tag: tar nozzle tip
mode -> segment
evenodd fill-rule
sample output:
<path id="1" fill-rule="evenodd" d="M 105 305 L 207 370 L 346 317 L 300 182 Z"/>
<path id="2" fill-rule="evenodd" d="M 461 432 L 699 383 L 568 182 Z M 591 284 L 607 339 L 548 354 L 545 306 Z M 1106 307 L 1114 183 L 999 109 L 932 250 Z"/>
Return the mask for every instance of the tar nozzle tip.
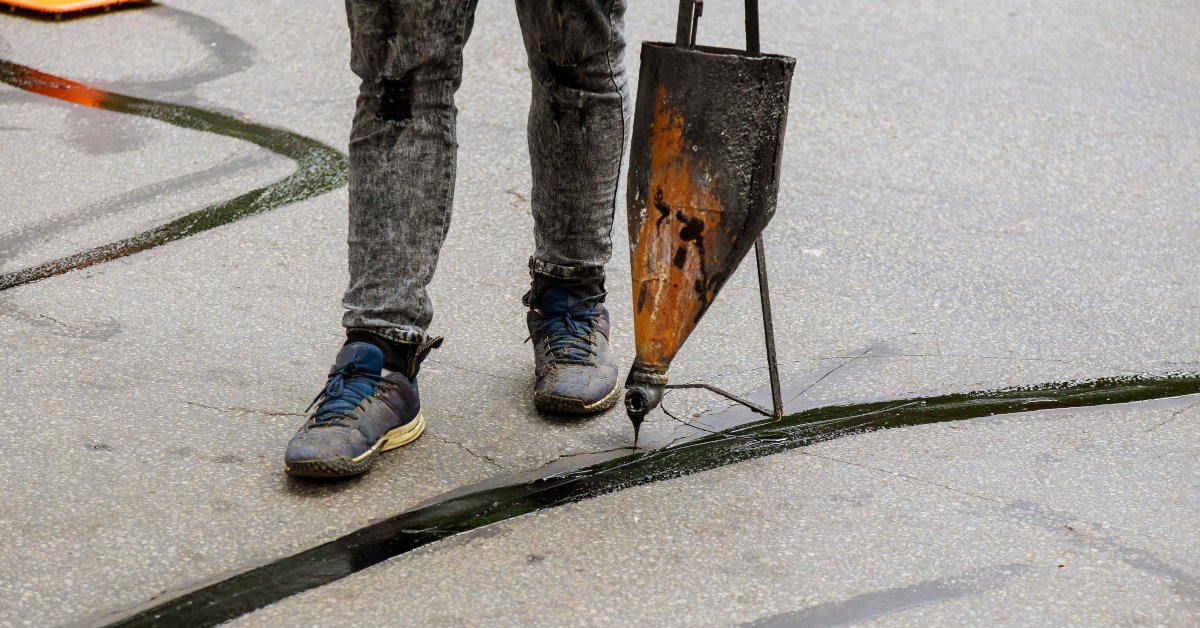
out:
<path id="1" fill-rule="evenodd" d="M 634 448 L 636 448 L 640 432 L 640 428 L 646 415 L 661 403 L 665 381 L 665 375 L 648 373 L 635 368 L 631 371 L 626 383 L 626 390 L 624 402 L 627 414 L 634 428 L 635 435 Z"/>

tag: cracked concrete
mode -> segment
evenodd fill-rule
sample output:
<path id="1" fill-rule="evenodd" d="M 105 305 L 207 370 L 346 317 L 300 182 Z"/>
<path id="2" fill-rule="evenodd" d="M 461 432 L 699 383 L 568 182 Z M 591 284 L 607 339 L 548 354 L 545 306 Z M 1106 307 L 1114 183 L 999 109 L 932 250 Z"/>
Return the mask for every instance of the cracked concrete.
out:
<path id="1" fill-rule="evenodd" d="M 238 407 L 228 408 L 223 408 L 190 401 L 184 401 L 184 403 L 198 407 L 214 410 L 224 413 L 228 413 L 240 415 L 251 414 L 255 414 L 273 417 L 302 417 L 307 416 L 303 413 L 274 411 Z"/>
<path id="2" fill-rule="evenodd" d="M 430 434 L 426 437 L 448 444 L 456 446 L 474 457 L 502 470 L 509 470 L 491 458 L 475 452 L 469 447 L 461 443 L 435 435 Z"/>
<path id="3" fill-rule="evenodd" d="M 1167 418 L 1150 429 L 1150 431 L 1153 431 L 1163 427 L 1173 422 L 1183 415 L 1194 410 L 1200 406 L 1200 402 L 1196 403 L 1180 409 L 1174 412 Z"/>

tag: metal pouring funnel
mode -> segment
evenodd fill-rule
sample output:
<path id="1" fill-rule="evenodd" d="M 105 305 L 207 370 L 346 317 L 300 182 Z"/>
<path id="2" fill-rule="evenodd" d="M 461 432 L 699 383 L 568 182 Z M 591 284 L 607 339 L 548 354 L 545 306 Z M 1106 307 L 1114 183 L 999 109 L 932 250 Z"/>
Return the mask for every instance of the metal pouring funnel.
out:
<path id="1" fill-rule="evenodd" d="M 747 51 L 695 46 L 696 29 L 703 4 L 697 0 L 682 0 L 675 44 L 646 42 L 641 48 L 641 70 L 633 122 L 627 201 L 632 274 L 636 357 L 627 379 L 625 405 L 636 432 L 646 414 L 660 404 L 671 361 L 767 225 L 775 211 L 790 84 L 795 64 L 794 58 L 758 53 L 757 2 L 747 1 Z M 765 322 L 770 323 L 765 288 L 765 258 L 759 259 Z M 772 333 L 768 326 L 768 354 L 774 366 Z"/>

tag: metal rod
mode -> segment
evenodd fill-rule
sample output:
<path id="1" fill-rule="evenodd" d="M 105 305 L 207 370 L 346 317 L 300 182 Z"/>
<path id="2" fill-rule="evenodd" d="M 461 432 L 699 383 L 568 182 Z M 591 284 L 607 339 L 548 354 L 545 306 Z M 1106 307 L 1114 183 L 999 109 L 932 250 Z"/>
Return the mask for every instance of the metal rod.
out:
<path id="1" fill-rule="evenodd" d="M 760 234 L 755 246 L 766 350 L 772 395 L 774 420 L 782 419 L 783 409 L 773 326 L 773 318 L 770 303 L 764 237 Z M 761 54 L 758 4 L 757 0 L 745 0 L 745 11 L 746 47 L 748 54 L 757 55 Z"/>
<path id="2" fill-rule="evenodd" d="M 703 11 L 703 0 L 680 0 L 680 6 L 677 24 L 676 45 L 680 47 L 693 47 L 695 44 L 699 18 Z"/>
<path id="3" fill-rule="evenodd" d="M 745 19 L 747 43 L 747 52 L 753 55 L 760 55 L 760 45 L 759 17 L 757 0 L 746 0 L 745 5 Z"/>
<path id="4" fill-rule="evenodd" d="M 686 46 L 690 38 L 690 33 L 692 25 L 692 10 L 693 0 L 680 0 L 680 4 L 677 21 L 677 29 L 675 41 L 677 46 Z"/>
<path id="5" fill-rule="evenodd" d="M 669 384 L 663 387 L 669 389 L 705 389 L 715 393 L 740 404 L 752 410 L 765 416 L 772 417 L 774 416 L 771 411 L 763 407 L 715 386 L 704 383 L 690 383 L 688 384 Z"/>
<path id="6" fill-rule="evenodd" d="M 766 350 L 772 395 L 773 407 L 773 416 L 777 421 L 783 418 L 783 406 L 779 376 L 773 324 L 773 317 L 770 303 L 764 237 L 760 235 L 755 245 L 761 305 L 762 309 Z"/>

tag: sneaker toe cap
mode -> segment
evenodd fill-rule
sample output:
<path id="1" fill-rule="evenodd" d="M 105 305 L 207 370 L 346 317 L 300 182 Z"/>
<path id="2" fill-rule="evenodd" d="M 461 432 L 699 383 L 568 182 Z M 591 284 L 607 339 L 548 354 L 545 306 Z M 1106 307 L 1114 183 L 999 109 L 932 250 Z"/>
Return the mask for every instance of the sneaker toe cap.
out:
<path id="1" fill-rule="evenodd" d="M 600 401 L 611 394 L 617 383 L 617 371 L 615 367 L 605 367 L 567 368 L 556 368 L 547 374 L 538 385 L 538 391 L 544 394 L 566 399 L 578 400 L 586 404 Z"/>
<path id="2" fill-rule="evenodd" d="M 353 459 L 371 448 L 361 433 L 347 428 L 325 428 L 298 432 L 288 444 L 285 454 L 285 462 L 300 462 L 341 458 Z"/>

